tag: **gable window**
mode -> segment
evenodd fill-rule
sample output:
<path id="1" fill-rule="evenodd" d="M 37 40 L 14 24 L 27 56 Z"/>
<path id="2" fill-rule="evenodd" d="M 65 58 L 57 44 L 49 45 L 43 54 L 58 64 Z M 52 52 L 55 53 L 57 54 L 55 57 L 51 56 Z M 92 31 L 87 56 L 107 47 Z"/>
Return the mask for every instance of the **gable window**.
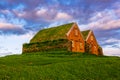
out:
<path id="1" fill-rule="evenodd" d="M 77 37 L 78 34 L 78 30 L 76 28 L 75 30 L 75 34 Z"/>
<path id="2" fill-rule="evenodd" d="M 90 37 L 93 42 L 93 36 Z"/>

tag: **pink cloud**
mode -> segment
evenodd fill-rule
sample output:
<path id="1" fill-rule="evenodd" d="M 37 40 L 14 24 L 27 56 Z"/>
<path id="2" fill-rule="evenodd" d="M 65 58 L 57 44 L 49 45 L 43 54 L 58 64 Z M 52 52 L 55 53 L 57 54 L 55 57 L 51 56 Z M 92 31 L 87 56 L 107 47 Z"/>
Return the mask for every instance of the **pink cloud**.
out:
<path id="1" fill-rule="evenodd" d="M 104 30 L 115 29 L 120 28 L 120 19 L 118 20 L 111 20 L 107 22 L 103 23 L 105 22 L 98 22 L 100 21 L 96 22 L 93 22 L 88 24 L 89 27 L 93 29 L 100 29 Z"/>
<path id="2" fill-rule="evenodd" d="M 118 39 L 111 38 L 105 41 L 107 43 L 118 42 L 120 43 L 120 40 Z M 120 46 L 120 45 L 119 44 L 119 46 Z"/>
<path id="3" fill-rule="evenodd" d="M 36 15 L 38 16 L 42 16 L 46 14 L 47 10 L 48 9 L 43 8 L 41 9 L 36 11 Z"/>
<path id="4" fill-rule="evenodd" d="M 120 9 L 117 9 L 115 12 L 118 17 L 120 18 Z"/>
<path id="5" fill-rule="evenodd" d="M 58 12 L 55 18 L 55 20 L 71 20 L 73 17 L 70 15 L 64 12 Z"/>
<path id="6" fill-rule="evenodd" d="M 42 21 L 40 20 L 47 22 L 52 22 L 61 20 L 65 21 L 66 20 L 70 20 L 74 18 L 69 14 L 65 12 L 60 12 L 53 8 L 50 9 L 46 8 L 36 8 L 36 9 L 29 11 L 22 11 L 22 12 L 15 10 L 13 10 L 13 13 L 18 17 L 30 20 L 38 21 Z"/>
<path id="7" fill-rule="evenodd" d="M 0 29 L 14 29 L 18 28 L 21 29 L 22 28 L 21 25 L 17 25 L 9 23 L 0 23 Z"/>
<path id="8" fill-rule="evenodd" d="M 7 14 L 12 13 L 10 11 L 6 9 L 7 10 L 1 10 L 0 12 L 4 13 L 2 14 Z"/>
<path id="9" fill-rule="evenodd" d="M 116 29 L 120 28 L 120 20 L 116 14 L 116 10 L 107 10 L 106 8 L 106 10 L 99 12 L 95 13 L 89 20 L 90 22 L 88 24 L 84 25 L 81 26 L 83 26 L 90 29 L 94 29 L 97 30 L 95 29 L 99 30 L 97 29 L 106 30 Z"/>
<path id="10" fill-rule="evenodd" d="M 120 58 L 120 49 L 107 46 L 108 47 L 103 48 L 104 54 L 104 55 L 111 56 L 119 56 Z"/>
<path id="11" fill-rule="evenodd" d="M 18 17 L 28 19 L 26 18 L 30 18 L 34 15 L 31 14 L 33 13 L 28 11 L 23 11 L 21 12 L 17 10 L 13 10 L 13 13 Z"/>
<path id="12" fill-rule="evenodd" d="M 12 34 L 16 34 L 20 35 L 21 34 L 25 34 L 27 32 L 22 25 L 20 25 L 9 23 L 4 23 L 6 22 L 2 23 L 0 21 L 0 34 L 10 34 L 8 35 Z"/>

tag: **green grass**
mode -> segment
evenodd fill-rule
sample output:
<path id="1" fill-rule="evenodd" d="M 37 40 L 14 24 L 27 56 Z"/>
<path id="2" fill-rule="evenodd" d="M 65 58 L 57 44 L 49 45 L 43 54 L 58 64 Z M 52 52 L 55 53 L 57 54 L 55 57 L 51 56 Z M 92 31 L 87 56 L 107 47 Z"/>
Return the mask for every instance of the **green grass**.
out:
<path id="1" fill-rule="evenodd" d="M 120 80 L 120 75 L 119 77 L 120 71 L 120 58 L 118 57 L 112 57 L 100 56 L 92 55 L 84 53 L 85 54 L 80 53 L 76 53 L 61 51 L 53 51 L 49 52 L 41 52 L 33 53 L 18 55 L 14 55 L 3 57 L 0 58 L 0 80 Z"/>

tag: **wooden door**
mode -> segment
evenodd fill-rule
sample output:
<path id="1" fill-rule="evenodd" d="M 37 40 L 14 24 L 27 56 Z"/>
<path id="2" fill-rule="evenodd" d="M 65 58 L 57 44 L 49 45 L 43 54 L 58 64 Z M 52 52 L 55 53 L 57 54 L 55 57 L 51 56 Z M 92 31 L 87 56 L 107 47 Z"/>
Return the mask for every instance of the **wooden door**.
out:
<path id="1" fill-rule="evenodd" d="M 75 52 L 84 52 L 84 47 L 82 42 L 78 41 L 72 41 L 72 51 Z"/>

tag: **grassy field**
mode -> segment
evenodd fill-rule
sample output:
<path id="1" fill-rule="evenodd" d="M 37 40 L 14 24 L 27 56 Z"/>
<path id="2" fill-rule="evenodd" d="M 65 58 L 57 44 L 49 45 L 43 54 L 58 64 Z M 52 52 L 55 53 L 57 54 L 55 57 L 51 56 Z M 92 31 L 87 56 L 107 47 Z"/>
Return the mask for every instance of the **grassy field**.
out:
<path id="1" fill-rule="evenodd" d="M 54 51 L 52 52 L 39 52 L 32 54 L 14 55 L 3 57 L 0 58 L 0 80 L 120 80 L 120 58 L 118 57 L 114 57 L 98 56 L 86 54 L 79 53 L 75 53 L 60 51 L 58 52 Z"/>

